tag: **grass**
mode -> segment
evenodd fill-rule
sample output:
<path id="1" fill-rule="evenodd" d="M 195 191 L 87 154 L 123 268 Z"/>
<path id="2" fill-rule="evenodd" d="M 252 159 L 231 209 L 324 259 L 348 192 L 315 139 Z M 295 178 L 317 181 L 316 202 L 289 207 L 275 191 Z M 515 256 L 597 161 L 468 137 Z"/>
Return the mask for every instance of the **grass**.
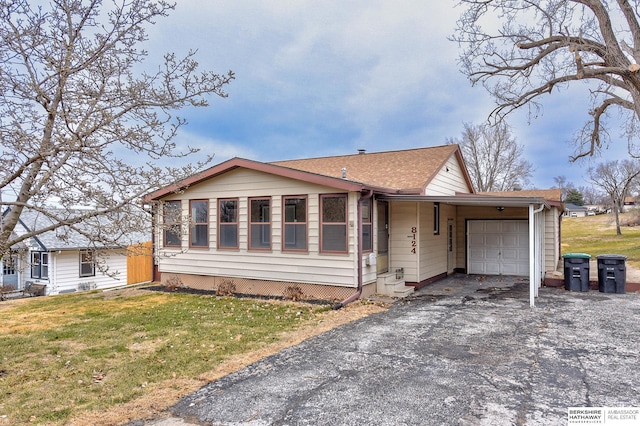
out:
<path id="1" fill-rule="evenodd" d="M 27 299 L 3 303 L 0 310 L 0 424 L 67 424 L 83 413 L 104 411 L 121 404 L 125 404 L 166 387 L 179 387 L 182 380 L 190 380 L 212 370 L 225 359 L 258 349 L 280 339 L 282 334 L 317 320 L 329 308 L 302 304 L 172 293 L 156 293 L 139 291 L 120 294 L 98 292 Z"/>
<path id="2" fill-rule="evenodd" d="M 578 252 L 587 253 L 594 257 L 603 254 L 618 254 L 627 256 L 627 263 L 635 267 L 640 268 L 640 226 L 621 226 L 622 235 L 616 235 L 615 222 L 614 216 L 610 214 L 575 218 L 563 218 L 562 225 L 562 254 Z M 622 224 L 635 222 L 636 213 L 626 213 L 621 215 L 620 220 Z"/>

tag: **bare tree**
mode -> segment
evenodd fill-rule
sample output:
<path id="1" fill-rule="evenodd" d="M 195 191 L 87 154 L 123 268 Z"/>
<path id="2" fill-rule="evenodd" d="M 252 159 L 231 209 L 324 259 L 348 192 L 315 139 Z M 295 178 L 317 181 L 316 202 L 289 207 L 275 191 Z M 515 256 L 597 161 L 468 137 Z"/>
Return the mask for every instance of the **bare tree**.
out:
<path id="1" fill-rule="evenodd" d="M 592 186 L 581 186 L 576 189 L 583 195 L 584 204 L 589 205 L 606 204 L 608 197 L 601 192 L 597 190 Z"/>
<path id="2" fill-rule="evenodd" d="M 210 162 L 210 155 L 187 167 L 160 167 L 157 160 L 169 157 L 180 157 L 196 152 L 190 148 L 178 150 L 173 138 L 185 121 L 175 114 L 181 107 L 207 107 L 209 95 L 225 97 L 223 89 L 234 77 L 232 72 L 221 74 L 199 70 L 192 50 L 182 57 L 168 53 L 153 72 L 140 71 L 148 54 L 139 46 L 148 39 L 144 28 L 165 16 L 176 6 L 163 1 L 137 0 L 126 2 L 114 1 L 105 6 L 100 0 L 52 0 L 31 5 L 28 0 L 0 0 L 0 145 L 2 152 L 0 174 L 0 192 L 5 194 L 0 206 L 4 214 L 0 236 L 0 258 L 13 244 L 61 226 L 75 231 L 96 244 L 115 245 L 121 238 L 150 224 L 138 201 L 143 194 L 194 173 Z M 49 218 L 48 226 L 18 237 L 13 232 L 25 208 Z M 78 206 L 91 207 L 79 211 Z"/>
<path id="3" fill-rule="evenodd" d="M 566 200 L 568 192 L 572 189 L 574 189 L 574 187 L 573 183 L 569 182 L 565 175 L 561 175 L 553 178 L 555 183 L 555 187 L 559 188 L 561 191 L 561 198 L 563 201 Z"/>
<path id="4" fill-rule="evenodd" d="M 459 19 L 456 34 L 451 38 L 465 47 L 461 55 L 463 71 L 473 83 L 482 83 L 496 100 L 498 105 L 493 114 L 497 119 L 526 104 L 533 115 L 539 110 L 541 97 L 565 89 L 570 85 L 577 83 L 591 94 L 592 107 L 589 111 L 591 118 L 576 134 L 577 150 L 572 160 L 594 154 L 608 141 L 606 117 L 611 110 L 619 110 L 627 126 L 623 130 L 629 141 L 629 151 L 633 151 L 633 140 L 637 134 L 640 114 L 640 24 L 638 20 L 638 2 L 625 0 L 610 1 L 592 0 L 460 0 L 465 10 Z M 495 26 L 497 18 L 501 24 Z"/>
<path id="5" fill-rule="evenodd" d="M 635 183 L 637 178 L 640 174 L 640 162 L 637 160 L 616 160 L 599 164 L 598 166 L 589 169 L 589 176 L 593 185 L 603 190 L 609 197 L 611 201 L 615 218 L 617 235 L 621 235 L 619 213 L 623 211 L 624 200 Z"/>
<path id="6" fill-rule="evenodd" d="M 480 125 L 464 124 L 464 129 L 460 139 L 449 139 L 447 143 L 457 143 L 460 147 L 472 181 L 476 190 L 480 192 L 501 191 L 507 191 L 524 187 L 528 184 L 534 168 L 531 163 L 523 159 L 523 145 L 518 144 L 516 140 L 512 135 L 509 127 L 504 121 L 492 126 L 486 124 Z"/>

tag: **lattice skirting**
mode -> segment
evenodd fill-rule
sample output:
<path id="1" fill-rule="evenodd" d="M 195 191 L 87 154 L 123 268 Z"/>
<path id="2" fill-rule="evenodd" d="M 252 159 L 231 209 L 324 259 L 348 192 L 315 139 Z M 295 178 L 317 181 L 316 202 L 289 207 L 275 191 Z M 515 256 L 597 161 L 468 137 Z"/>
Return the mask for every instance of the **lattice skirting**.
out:
<path id="1" fill-rule="evenodd" d="M 175 283 L 178 278 L 183 286 L 200 290 L 215 291 L 219 289 L 238 294 L 279 297 L 300 300 L 310 300 L 317 299 L 331 301 L 342 301 L 356 292 L 356 288 L 348 287 L 303 283 L 260 280 L 231 277 L 207 276 L 184 274 L 161 273 L 161 281 L 165 286 L 169 282 Z M 373 282 L 363 286 L 362 299 L 374 295 L 376 286 Z"/>

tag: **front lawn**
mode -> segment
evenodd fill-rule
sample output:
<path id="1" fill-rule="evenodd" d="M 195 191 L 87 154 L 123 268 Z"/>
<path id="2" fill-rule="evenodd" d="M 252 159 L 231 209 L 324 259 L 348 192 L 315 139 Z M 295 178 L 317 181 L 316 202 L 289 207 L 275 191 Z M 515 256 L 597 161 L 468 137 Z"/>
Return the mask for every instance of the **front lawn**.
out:
<path id="1" fill-rule="evenodd" d="M 238 368 L 265 355 L 261 352 L 280 348 L 294 330 L 309 329 L 312 335 L 322 330 L 318 325 L 328 316 L 337 314 L 326 306 L 287 302 L 156 292 L 129 289 L 124 291 L 99 292 L 25 299 L 0 303 L 0 424 L 117 424 L 165 408 L 180 397 L 227 372 L 221 366 L 232 363 L 231 369 Z M 347 318 L 349 314 L 346 308 L 341 314 Z"/>

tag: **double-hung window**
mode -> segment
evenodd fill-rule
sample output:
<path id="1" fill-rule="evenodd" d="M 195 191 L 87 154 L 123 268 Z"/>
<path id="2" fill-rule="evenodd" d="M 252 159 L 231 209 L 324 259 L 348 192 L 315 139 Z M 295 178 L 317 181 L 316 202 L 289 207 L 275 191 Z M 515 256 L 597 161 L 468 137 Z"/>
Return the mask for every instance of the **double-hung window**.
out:
<path id="1" fill-rule="evenodd" d="M 218 205 L 218 248 L 223 249 L 236 249 L 239 247 L 238 242 L 238 199 L 220 199 Z"/>
<path id="2" fill-rule="evenodd" d="M 307 198 L 300 196 L 283 197 L 283 213 L 284 228 L 283 251 L 307 251 Z"/>
<path id="3" fill-rule="evenodd" d="M 95 252 L 88 250 L 82 250 L 80 253 L 80 270 L 79 277 L 88 277 L 95 276 Z"/>
<path id="4" fill-rule="evenodd" d="M 336 194 L 334 195 L 321 195 L 320 199 L 321 209 L 321 235 L 320 252 L 327 253 L 347 253 L 347 194 Z"/>
<path id="5" fill-rule="evenodd" d="M 190 200 L 190 216 L 191 220 L 190 233 L 190 246 L 193 247 L 205 248 L 209 246 L 209 204 L 207 200 Z"/>
<path id="6" fill-rule="evenodd" d="M 38 279 L 48 279 L 49 252 L 32 252 L 31 259 L 31 278 Z"/>
<path id="7" fill-rule="evenodd" d="M 271 198 L 249 198 L 249 205 L 250 209 L 249 214 L 249 250 L 269 250 L 271 247 Z"/>
<path id="8" fill-rule="evenodd" d="M 362 232 L 361 236 L 362 240 L 362 248 L 364 252 L 371 252 L 373 249 L 373 237 L 372 233 L 373 229 L 372 222 L 372 199 L 366 199 L 362 201 L 361 213 L 362 227 Z"/>
<path id="9" fill-rule="evenodd" d="M 164 247 L 181 247 L 182 223 L 182 209 L 180 200 L 174 201 L 167 201 L 164 203 L 163 218 L 163 225 Z"/>

